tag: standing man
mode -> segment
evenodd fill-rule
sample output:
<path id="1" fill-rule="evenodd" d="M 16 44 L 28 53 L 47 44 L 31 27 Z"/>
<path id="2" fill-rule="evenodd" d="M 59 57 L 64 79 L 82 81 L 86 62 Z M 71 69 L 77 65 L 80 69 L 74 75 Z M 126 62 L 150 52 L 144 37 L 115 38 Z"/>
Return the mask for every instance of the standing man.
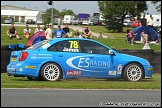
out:
<path id="1" fill-rule="evenodd" d="M 53 25 L 49 24 L 49 28 L 46 29 L 45 34 L 47 40 L 48 38 L 48 40 L 53 38 L 52 26 Z"/>
<path id="2" fill-rule="evenodd" d="M 147 18 L 146 20 L 145 15 L 143 15 L 143 18 L 141 20 L 140 25 L 145 26 L 147 25 Z"/>
<path id="3" fill-rule="evenodd" d="M 66 32 L 65 31 L 61 29 L 61 25 L 60 27 L 59 25 L 57 30 L 54 30 L 54 38 L 62 38 L 64 34 L 65 36 Z"/>
<path id="4" fill-rule="evenodd" d="M 66 24 L 64 28 L 62 29 L 66 32 L 65 37 L 72 37 L 72 32 L 70 32 L 70 30 L 68 26 L 68 24 Z"/>
<path id="5" fill-rule="evenodd" d="M 151 13 L 149 18 L 147 18 L 147 23 L 149 27 L 153 28 L 153 18 Z"/>
<path id="6" fill-rule="evenodd" d="M 31 34 L 31 30 L 27 24 L 26 27 L 23 31 L 24 32 L 24 36 L 28 39 Z"/>
<path id="7" fill-rule="evenodd" d="M 14 28 L 14 24 L 12 23 L 10 28 L 8 29 L 6 33 L 9 38 L 12 39 L 14 37 L 15 37 L 19 40 L 20 40 L 22 39 L 18 36 L 15 26 Z"/>

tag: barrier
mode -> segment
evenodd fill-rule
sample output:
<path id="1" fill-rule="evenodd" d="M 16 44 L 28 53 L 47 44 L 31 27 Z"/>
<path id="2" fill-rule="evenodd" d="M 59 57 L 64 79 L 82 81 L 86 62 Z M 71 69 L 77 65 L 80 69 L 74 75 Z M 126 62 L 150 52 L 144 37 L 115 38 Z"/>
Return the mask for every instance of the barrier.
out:
<path id="1" fill-rule="evenodd" d="M 135 50 L 123 49 L 119 49 L 121 50 L 116 50 L 121 53 L 137 56 L 140 57 L 147 59 L 154 68 L 154 72 L 157 73 L 161 73 L 161 52 L 154 52 L 154 50 L 149 49 L 145 50 L 147 49 L 143 50 Z M 1 46 L 1 73 L 5 73 L 6 72 L 6 68 L 9 63 L 10 59 L 10 54 L 11 56 L 12 49 L 10 49 L 6 46 Z"/>

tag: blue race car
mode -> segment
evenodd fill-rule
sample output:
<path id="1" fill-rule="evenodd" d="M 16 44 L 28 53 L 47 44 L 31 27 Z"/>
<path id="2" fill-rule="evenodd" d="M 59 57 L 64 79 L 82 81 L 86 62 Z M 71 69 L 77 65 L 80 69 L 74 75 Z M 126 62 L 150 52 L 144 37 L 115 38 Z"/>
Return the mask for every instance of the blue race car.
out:
<path id="1" fill-rule="evenodd" d="M 36 44 L 31 46 L 24 50 L 16 51 L 12 51 L 10 58 L 10 62 L 7 66 L 7 74 L 16 76 L 21 77 L 26 77 L 29 79 L 36 79 L 38 78 L 42 80 L 51 81 L 56 81 L 60 79 L 73 78 L 87 77 L 94 78 L 103 78 L 108 79 L 112 78 L 125 79 L 131 81 L 138 81 L 144 78 L 152 78 L 153 72 L 153 68 L 147 60 L 143 58 L 138 57 L 120 53 L 109 47 L 101 43 L 91 39 L 77 38 L 54 38 L 56 39 L 46 40 L 42 41 Z"/>

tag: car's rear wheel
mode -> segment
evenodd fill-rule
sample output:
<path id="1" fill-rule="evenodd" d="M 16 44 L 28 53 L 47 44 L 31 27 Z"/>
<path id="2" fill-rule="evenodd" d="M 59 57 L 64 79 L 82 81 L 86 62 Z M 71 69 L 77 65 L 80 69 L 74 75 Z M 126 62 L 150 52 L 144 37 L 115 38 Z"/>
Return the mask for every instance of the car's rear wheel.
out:
<path id="1" fill-rule="evenodd" d="M 60 79 L 62 75 L 61 76 L 61 72 L 62 74 L 60 66 L 55 63 L 47 63 L 44 65 L 43 66 L 41 69 L 40 76 L 42 79 L 42 80 L 49 81 L 56 81 Z"/>
<path id="2" fill-rule="evenodd" d="M 130 63 L 132 64 L 128 64 L 124 69 L 123 74 L 124 79 L 131 81 L 137 81 L 141 80 L 141 79 L 143 75 L 143 69 L 139 64 L 135 63 Z"/>

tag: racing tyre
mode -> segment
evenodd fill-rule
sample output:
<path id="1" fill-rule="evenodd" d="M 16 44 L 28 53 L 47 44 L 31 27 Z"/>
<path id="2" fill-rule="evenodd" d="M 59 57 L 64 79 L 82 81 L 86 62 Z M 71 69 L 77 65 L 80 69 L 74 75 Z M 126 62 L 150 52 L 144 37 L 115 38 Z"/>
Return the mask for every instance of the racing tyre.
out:
<path id="1" fill-rule="evenodd" d="M 124 69 L 124 71 L 123 75 L 124 79 L 131 81 L 135 81 L 133 82 L 137 81 L 141 80 L 141 79 L 143 75 L 143 69 L 139 64 L 135 63 L 130 63 L 132 64 L 128 64 Z"/>
<path id="2" fill-rule="evenodd" d="M 60 66 L 55 63 L 48 63 L 44 65 L 41 69 L 40 76 L 42 79 L 42 80 L 49 81 L 56 81 L 60 79 L 62 75 L 61 76 L 61 72 L 62 74 Z"/>

